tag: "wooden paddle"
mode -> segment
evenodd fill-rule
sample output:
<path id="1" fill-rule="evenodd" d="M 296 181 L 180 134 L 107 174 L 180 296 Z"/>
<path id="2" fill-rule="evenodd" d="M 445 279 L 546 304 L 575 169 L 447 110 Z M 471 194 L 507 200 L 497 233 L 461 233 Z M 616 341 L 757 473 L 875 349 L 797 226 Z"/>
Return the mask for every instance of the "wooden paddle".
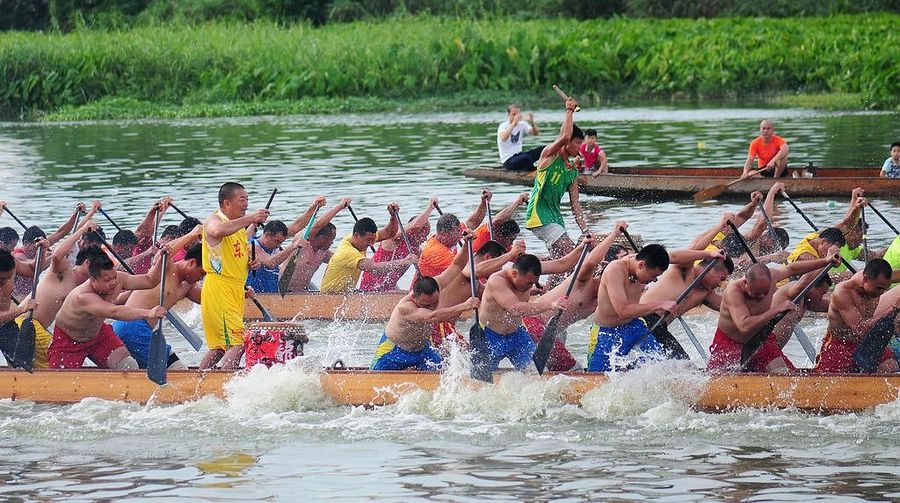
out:
<path id="1" fill-rule="evenodd" d="M 156 326 L 151 335 L 147 365 L 147 375 L 150 380 L 160 385 L 164 385 L 167 381 L 166 376 L 167 371 L 168 355 L 165 338 L 162 329 L 162 318 L 158 318 Z M 161 274 L 159 303 L 160 307 L 165 305 L 165 289 L 168 267 L 168 252 L 163 250 L 161 260 L 163 260 Z"/>
<path id="2" fill-rule="evenodd" d="M 16 342 L 12 362 L 9 363 L 15 368 L 21 368 L 31 373 L 33 370 L 33 363 L 35 352 L 35 341 L 36 333 L 33 321 L 34 310 L 30 309 L 26 318 L 22 321 Z M 43 260 L 44 252 L 44 246 L 38 246 L 36 254 L 33 280 L 31 298 L 35 300 L 39 278 L 41 271 L 40 267 Z"/>
<path id="3" fill-rule="evenodd" d="M 494 240 L 494 229 L 492 216 L 490 206 L 490 202 L 486 200 L 486 210 L 488 222 L 489 238 L 490 240 Z"/>
<path id="4" fill-rule="evenodd" d="M 868 205 L 875 213 L 890 229 L 894 231 L 896 235 L 900 235 L 900 231 L 895 227 L 891 223 L 870 201 Z"/>
<path id="5" fill-rule="evenodd" d="M 787 315 L 789 311 L 785 311 L 778 314 L 771 320 L 759 331 L 744 344 L 742 351 L 740 364 L 741 364 L 740 370 L 744 372 L 752 357 L 759 349 L 775 328 L 778 323 Z M 803 288 L 799 294 L 792 299 L 793 303 L 799 305 L 803 300 L 807 293 L 827 275 L 834 264 L 830 263 L 824 267 L 810 283 Z"/>
<path id="6" fill-rule="evenodd" d="M 184 219 L 187 219 L 191 217 L 181 210 L 176 206 L 174 204 L 170 203 L 170 207 L 180 214 Z"/>
<path id="7" fill-rule="evenodd" d="M 171 311 L 167 311 L 166 318 L 189 343 L 196 351 L 200 350 L 203 344 L 203 340 L 179 317 Z M 99 233 L 96 233 L 102 245 L 107 249 L 129 274 L 135 275 L 133 270 L 125 261 Z"/>
<path id="8" fill-rule="evenodd" d="M 289 259 L 285 266 L 284 270 L 279 278 L 278 287 L 279 293 L 283 299 L 286 294 L 296 269 L 297 265 L 297 260 L 302 247 L 298 247 Z M 317 207 L 314 212 L 304 231 L 303 239 L 308 240 L 310 234 L 320 208 L 321 207 Z"/>
<path id="9" fill-rule="evenodd" d="M 399 216 L 399 212 L 395 212 L 394 215 L 397 218 L 402 237 L 404 241 L 409 254 L 413 254 L 413 249 L 407 235 L 401 220 Z M 421 272 L 416 262 L 413 262 L 412 264 L 418 276 L 422 276 Z"/>
<path id="10" fill-rule="evenodd" d="M 759 209 L 765 220 L 767 225 L 767 229 L 771 239 L 773 240 L 773 246 L 779 250 L 783 250 L 782 246 L 781 246 L 777 235 L 775 232 L 774 226 L 766 210 L 762 201 L 758 201 L 757 204 Z"/>
<path id="11" fill-rule="evenodd" d="M 103 208 L 98 208 L 98 210 L 118 231 L 122 231 L 123 230 L 107 213 Z"/>
<path id="12" fill-rule="evenodd" d="M 266 210 L 270 210 L 269 209 L 278 189 L 274 188 L 269 198 L 265 207 Z M 256 261 L 256 243 L 254 240 L 251 244 L 251 262 Z M 256 268 L 252 271 L 252 275 L 256 278 L 257 272 Z"/>
<path id="13" fill-rule="evenodd" d="M 694 202 L 703 202 L 717 197 L 734 185 L 747 180 L 756 175 L 772 169 L 771 167 L 766 167 L 761 169 L 749 172 L 746 177 L 742 177 L 727 183 L 718 185 L 699 191 L 693 197 Z"/>
<path id="14" fill-rule="evenodd" d="M 553 89 L 564 101 L 569 99 L 569 96 L 556 85 L 554 84 L 552 87 Z M 580 106 L 576 105 L 574 112 L 580 112 L 581 108 Z"/>
<path id="15" fill-rule="evenodd" d="M 894 336 L 894 324 L 896 318 L 900 312 L 900 308 L 895 308 L 876 322 L 870 331 L 859 344 L 854 352 L 853 358 L 857 371 L 870 373 L 876 370 L 881 361 L 881 355 L 887 345 Z"/>
<path id="16" fill-rule="evenodd" d="M 868 227 L 866 222 L 865 213 L 865 206 L 860 207 L 860 220 L 862 236 L 862 241 L 864 249 L 864 263 L 868 265 L 869 259 L 869 252 L 867 234 Z"/>
<path id="17" fill-rule="evenodd" d="M 781 192 L 783 196 L 795 210 L 808 224 L 816 233 L 819 229 L 806 215 L 792 199 L 788 195 L 783 189 Z M 855 274 L 857 271 L 843 256 L 839 255 L 840 260 L 847 270 Z"/>
<path id="18" fill-rule="evenodd" d="M 352 208 L 352 206 L 348 205 L 347 207 L 353 218 L 355 222 L 358 222 L 359 220 L 355 212 Z M 377 252 L 373 246 L 369 246 L 369 248 L 372 252 L 373 254 Z"/>
<path id="19" fill-rule="evenodd" d="M 491 355 L 485 335 L 480 323 L 479 314 L 479 309 L 474 309 L 474 321 L 469 333 L 469 341 L 471 348 L 472 368 L 471 373 L 471 377 L 489 383 L 493 383 L 493 375 L 491 367 Z M 477 297 L 477 288 L 476 284 L 477 280 L 472 239 L 467 241 L 469 259 L 470 275 L 470 284 L 472 297 Z"/>
<path id="20" fill-rule="evenodd" d="M 539 374 L 542 374 L 550 357 L 559 329 L 559 323 L 563 310 L 559 308 L 547 325 L 538 343 L 533 356 L 533 361 Z M 567 298 L 571 293 L 584 262 L 591 248 L 585 244 L 566 290 L 564 298 Z"/>
<path id="21" fill-rule="evenodd" d="M 24 230 L 28 230 L 28 226 L 21 220 L 6 206 L 2 207 Z"/>

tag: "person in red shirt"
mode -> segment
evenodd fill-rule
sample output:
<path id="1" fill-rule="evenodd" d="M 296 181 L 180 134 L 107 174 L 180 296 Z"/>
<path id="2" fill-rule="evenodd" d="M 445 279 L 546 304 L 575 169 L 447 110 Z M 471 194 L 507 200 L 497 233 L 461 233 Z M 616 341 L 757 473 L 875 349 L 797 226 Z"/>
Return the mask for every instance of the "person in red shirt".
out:
<path id="1" fill-rule="evenodd" d="M 579 149 L 579 153 L 583 160 L 583 172 L 587 173 L 593 171 L 592 176 L 608 173 L 608 161 L 607 156 L 602 147 L 597 142 L 597 133 L 595 129 L 587 129 L 585 132 L 585 138 L 584 142 Z"/>
<path id="2" fill-rule="evenodd" d="M 760 122 L 760 136 L 751 142 L 746 160 L 743 167 L 742 179 L 750 175 L 753 160 L 758 159 L 758 169 L 763 170 L 762 176 L 779 178 L 786 176 L 786 172 L 789 149 L 787 142 L 781 137 L 774 134 L 774 123 L 767 119 Z"/>

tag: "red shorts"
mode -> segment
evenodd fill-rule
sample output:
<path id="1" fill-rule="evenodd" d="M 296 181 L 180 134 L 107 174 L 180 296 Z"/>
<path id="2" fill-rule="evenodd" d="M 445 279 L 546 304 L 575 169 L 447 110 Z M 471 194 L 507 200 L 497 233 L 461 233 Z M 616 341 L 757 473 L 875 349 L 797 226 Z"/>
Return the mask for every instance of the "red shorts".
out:
<path id="1" fill-rule="evenodd" d="M 830 334 L 826 334 L 822 346 L 816 360 L 816 365 L 814 370 L 817 372 L 827 372 L 842 373 L 851 372 L 855 365 L 853 356 L 859 342 L 852 342 L 842 338 L 834 337 Z M 879 364 L 894 357 L 893 353 L 889 347 L 885 347 L 880 357 Z"/>
<path id="2" fill-rule="evenodd" d="M 732 339 L 718 327 L 709 349 L 710 353 L 708 369 L 712 371 L 739 371 L 741 366 L 741 357 L 744 345 Z M 770 334 L 754 354 L 748 363 L 746 370 L 752 372 L 766 372 L 768 364 L 778 358 L 782 358 L 790 370 L 794 368 L 777 344 L 774 334 Z"/>
<path id="3" fill-rule="evenodd" d="M 455 323 L 451 321 L 442 322 L 433 324 L 432 341 L 433 346 L 438 348 L 442 347 L 447 339 L 453 340 L 463 348 L 467 348 L 468 344 L 463 335 L 458 333 L 455 327 Z"/>
<path id="4" fill-rule="evenodd" d="M 570 370 L 576 366 L 577 362 L 565 345 L 559 338 L 555 338 L 554 344 L 547 362 L 547 370 L 557 372 L 562 372 Z M 545 326 L 542 319 L 535 317 L 523 317 L 523 324 L 535 342 L 539 342 L 545 331 Z"/>
<path id="5" fill-rule="evenodd" d="M 108 357 L 115 349 L 125 346 L 114 332 L 110 324 L 104 323 L 99 332 L 94 338 L 86 342 L 75 342 L 58 324 L 54 328 L 52 342 L 48 352 L 49 364 L 50 368 L 58 368 L 71 369 L 82 368 L 85 358 L 89 358 L 100 368 L 108 368 Z"/>

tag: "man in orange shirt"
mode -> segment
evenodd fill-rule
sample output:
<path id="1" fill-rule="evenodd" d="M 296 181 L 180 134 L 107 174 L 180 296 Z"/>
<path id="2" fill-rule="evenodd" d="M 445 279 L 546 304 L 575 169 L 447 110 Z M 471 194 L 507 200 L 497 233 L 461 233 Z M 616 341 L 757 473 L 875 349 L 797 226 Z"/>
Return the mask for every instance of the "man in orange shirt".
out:
<path id="1" fill-rule="evenodd" d="M 762 176 L 779 178 L 787 175 L 787 160 L 789 152 L 789 146 L 784 139 L 774 134 L 774 123 L 767 119 L 760 122 L 760 136 L 751 142 L 746 160 L 744 164 L 742 178 L 748 177 L 754 159 L 758 160 L 758 169 L 766 169 L 761 174 Z"/>
<path id="2" fill-rule="evenodd" d="M 482 194 L 480 204 L 465 223 L 465 228 L 454 214 L 447 213 L 443 214 L 436 223 L 436 233 L 425 244 L 418 264 L 420 275 L 425 276 L 436 277 L 450 266 L 456 255 L 454 249 L 461 238 L 464 229 L 474 229 L 483 222 L 486 212 L 486 207 L 492 196 L 491 191 L 485 190 Z"/>

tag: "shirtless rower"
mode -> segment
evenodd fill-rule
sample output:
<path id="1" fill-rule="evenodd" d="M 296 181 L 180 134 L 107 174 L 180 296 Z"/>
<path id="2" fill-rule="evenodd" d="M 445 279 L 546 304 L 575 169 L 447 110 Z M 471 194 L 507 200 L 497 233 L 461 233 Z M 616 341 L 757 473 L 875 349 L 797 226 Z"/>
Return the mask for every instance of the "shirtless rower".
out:
<path id="1" fill-rule="evenodd" d="M 517 370 L 529 369 L 536 372 L 532 359 L 536 345 L 522 323 L 523 316 L 535 316 L 547 311 L 559 309 L 566 310 L 567 300 L 562 298 L 555 301 L 539 298 L 534 301 L 529 301 L 532 289 L 538 282 L 542 272 L 540 260 L 535 255 L 525 254 L 517 258 L 510 269 L 505 269 L 492 274 L 485 285 L 482 304 L 479 310 L 480 319 L 490 354 L 490 371 L 496 370 L 502 359 L 508 358 Z"/>
<path id="2" fill-rule="evenodd" d="M 604 372 L 627 368 L 618 361 L 636 348 L 650 357 L 663 357 L 663 347 L 648 330 L 641 317 L 657 311 L 670 311 L 674 309 L 675 301 L 665 300 L 641 303 L 641 295 L 646 287 L 669 267 L 669 255 L 662 245 L 652 244 L 643 247 L 636 256 L 629 256 L 610 263 L 603 272 L 598 289 L 598 300 L 590 333 L 587 371 Z M 641 362 L 645 358 L 641 357 L 636 362 Z"/>
<path id="3" fill-rule="evenodd" d="M 643 293 L 640 301 L 647 303 L 658 301 L 674 301 L 701 272 L 715 260 L 718 260 L 716 264 L 678 305 L 666 316 L 664 321 L 653 332 L 654 337 L 663 347 L 669 356 L 676 359 L 690 359 L 678 340 L 668 331 L 668 324 L 695 307 L 704 305 L 718 312 L 722 298 L 716 290 L 734 270 L 734 263 L 720 251 L 692 250 L 677 250 L 669 253 L 670 265 L 653 286 Z M 652 327 L 662 316 L 653 312 L 643 317 L 648 327 Z"/>
<path id="4" fill-rule="evenodd" d="M 421 245 L 427 241 L 430 230 L 429 218 L 432 212 L 439 204 L 439 199 L 432 197 L 422 212 L 408 221 L 404 228 L 406 235 L 405 240 L 400 230 L 393 238 L 382 240 L 378 248 L 371 258 L 376 263 L 388 262 L 405 258 L 412 252 L 421 256 Z M 364 292 L 381 292 L 398 290 L 397 282 L 405 275 L 409 266 L 403 268 L 380 272 L 364 271 L 360 283 L 360 290 Z M 407 248 L 406 239 L 408 240 L 412 250 Z"/>
<path id="5" fill-rule="evenodd" d="M 789 300 L 773 306 L 773 300 L 777 283 L 792 276 L 802 275 L 838 261 L 837 250 L 833 248 L 827 258 L 797 262 L 784 267 L 770 268 L 763 264 L 755 264 L 749 267 L 744 278 L 732 281 L 728 284 L 722 297 L 719 320 L 714 338 L 709 348 L 710 354 L 708 369 L 715 371 L 740 371 L 743 347 L 779 313 L 798 310 L 798 306 Z M 747 362 L 746 369 L 752 372 L 766 372 L 787 373 L 789 369 L 785 358 L 774 337 L 770 335 Z"/>
<path id="6" fill-rule="evenodd" d="M 779 348 L 783 349 L 792 336 L 796 327 L 808 311 L 827 313 L 829 308 L 830 300 L 827 294 L 832 284 L 831 278 L 826 275 L 819 280 L 806 294 L 798 304 L 798 309 L 790 312 L 776 325 L 773 331 L 776 343 Z M 815 279 L 819 271 L 815 270 L 803 275 L 800 279 L 792 281 L 778 289 L 773 298 L 773 305 L 780 305 L 786 300 L 794 300 L 808 284 Z M 795 365 L 785 356 L 785 362 L 792 371 Z"/>
<path id="7" fill-rule="evenodd" d="M 16 261 L 10 252 L 4 249 L 0 249 L 0 350 L 7 362 L 11 365 L 19 332 L 19 326 L 15 323 L 16 318 L 26 313 L 38 305 L 34 300 L 29 297 L 23 301 L 22 305 L 18 306 L 12 303 L 11 298 L 16 276 Z"/>
<path id="8" fill-rule="evenodd" d="M 418 260 L 418 256 L 413 253 L 403 259 L 377 263 L 366 256 L 366 250 L 375 243 L 391 237 L 397 232 L 399 225 L 397 218 L 399 207 L 396 203 L 391 203 L 386 206 L 390 217 L 389 223 L 379 230 L 371 218 L 365 217 L 358 220 L 354 226 L 352 234 L 347 235 L 340 244 L 331 258 L 323 278 L 321 290 L 326 293 L 346 293 L 355 289 L 363 271 L 373 271 L 377 272 L 403 268 Z"/>
<path id="9" fill-rule="evenodd" d="M 189 249 L 182 260 L 173 261 L 172 256 L 193 240 L 201 233 L 198 225 L 198 230 L 169 244 L 171 251 L 167 259 L 169 263 L 167 267 L 166 289 L 163 306 L 167 311 L 181 300 L 187 298 L 197 304 L 201 304 L 201 287 L 198 283 L 206 274 L 202 266 L 202 245 L 196 244 Z M 112 325 L 114 331 L 142 369 L 147 368 L 150 351 L 150 343 L 155 326 L 150 324 L 145 318 L 127 321 L 115 320 Z M 130 307 L 150 309 L 159 304 L 159 285 L 153 288 L 136 291 L 131 294 L 125 304 Z M 181 369 L 186 368 L 167 343 L 166 347 L 168 356 L 167 365 L 168 369 Z"/>
<path id="10" fill-rule="evenodd" d="M 78 285 L 87 280 L 89 275 L 88 268 L 90 258 L 103 253 L 97 248 L 88 248 L 79 252 L 75 260 L 75 267 L 70 263 L 68 257 L 78 240 L 86 233 L 94 231 L 97 227 L 95 223 L 89 219 L 62 242 L 50 253 L 50 263 L 48 269 L 39 282 L 36 294 L 38 305 L 33 314 L 33 323 L 35 331 L 35 354 L 33 362 L 34 368 L 49 368 L 48 352 L 53 336 L 48 330 L 68 294 Z"/>
<path id="11" fill-rule="evenodd" d="M 412 292 L 403 297 L 393 311 L 379 343 L 371 366 L 371 370 L 401 370 L 409 368 L 420 370 L 438 370 L 443 359 L 430 344 L 432 324 L 459 317 L 465 311 L 478 308 L 481 302 L 474 297 L 454 306 L 439 308 L 440 289 L 437 282 L 434 278 L 423 276 L 414 281 Z"/>
<path id="12" fill-rule="evenodd" d="M 49 350 L 49 363 L 51 368 L 82 368 L 85 358 L 89 358 L 100 368 L 121 369 L 138 369 L 137 362 L 131 357 L 123 343 L 116 335 L 105 319 L 126 320 L 146 319 L 153 325 L 158 318 L 164 316 L 166 311 L 162 306 L 146 309 L 118 305 L 114 303 L 122 290 L 138 290 L 151 288 L 159 283 L 161 271 L 161 260 L 145 275 L 132 275 L 116 270 L 113 261 L 104 255 L 91 258 L 89 267 L 90 279 L 72 290 L 63 303 L 57 315 L 53 335 L 53 341 Z"/>
<path id="13" fill-rule="evenodd" d="M 302 246 L 297 257 L 296 268 L 289 284 L 288 291 L 295 292 L 317 291 L 318 289 L 312 282 L 313 277 L 323 263 L 328 263 L 333 255 L 330 249 L 336 237 L 336 226 L 330 221 L 341 211 L 349 206 L 353 200 L 345 197 L 336 205 L 318 217 L 312 225 L 306 245 Z M 319 204 L 323 206 L 326 202 L 325 197 L 319 197 L 313 204 L 312 208 Z M 284 266 L 280 273 L 284 274 Z M 294 223 L 302 222 L 299 220 Z"/>
<path id="14" fill-rule="evenodd" d="M 629 225 L 623 221 L 617 221 L 605 239 L 587 255 L 567 301 L 567 308 L 559 318 L 554 345 L 547 363 L 547 369 L 551 371 L 564 371 L 581 369 L 581 367 L 566 347 L 567 329 L 573 324 L 584 319 L 593 314 L 597 307 L 597 296 L 603 267 L 616 240 Z M 525 317 L 523 321 L 534 341 L 538 342 L 543 334 L 547 324 L 555 314 L 552 310 L 535 317 Z M 572 276 L 568 276 L 565 280 L 542 296 L 551 301 L 564 297 Z"/>
<path id="15" fill-rule="evenodd" d="M 857 346 L 880 320 L 875 315 L 881 296 L 890 288 L 892 273 L 889 263 L 882 259 L 873 259 L 868 262 L 863 271 L 858 272 L 849 279 L 838 284 L 832 295 L 828 315 L 829 321 L 822 347 L 817 358 L 816 372 L 850 372 L 856 370 L 853 355 Z M 885 347 L 880 356 L 876 356 L 877 368 L 878 372 L 898 372 L 898 365 L 891 350 Z M 896 317 L 897 310 L 900 306 L 900 299 L 895 299 L 893 306 L 881 310 L 882 315 Z"/>

